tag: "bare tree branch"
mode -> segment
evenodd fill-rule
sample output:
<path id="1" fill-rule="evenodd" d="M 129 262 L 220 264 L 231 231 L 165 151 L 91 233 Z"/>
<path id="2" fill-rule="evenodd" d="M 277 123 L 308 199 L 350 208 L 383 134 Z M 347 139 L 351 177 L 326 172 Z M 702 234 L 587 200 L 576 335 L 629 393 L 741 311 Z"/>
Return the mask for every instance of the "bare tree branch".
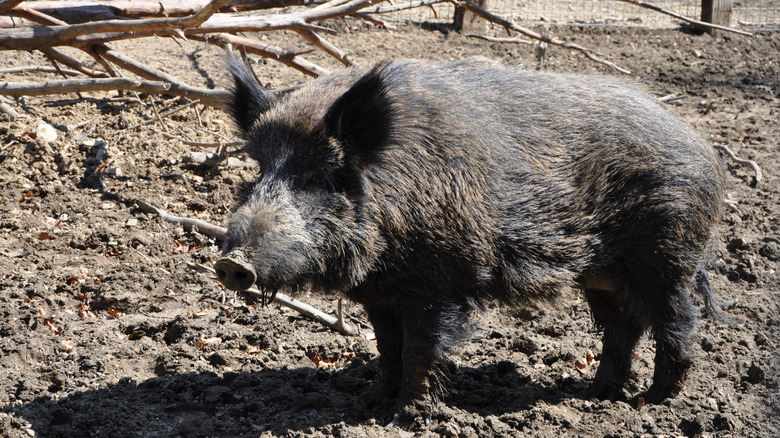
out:
<path id="1" fill-rule="evenodd" d="M 724 145 L 714 144 L 714 148 L 724 151 L 735 163 L 742 165 L 751 167 L 755 173 L 756 183 L 761 183 L 763 177 L 763 173 L 760 167 L 755 161 L 746 159 L 742 159 L 737 156 L 728 146 Z"/>
<path id="2" fill-rule="evenodd" d="M 137 200 L 136 203 L 141 211 L 147 213 L 155 214 L 159 216 L 167 222 L 182 226 L 186 231 L 191 231 L 193 227 L 196 227 L 200 233 L 218 240 L 224 240 L 227 229 L 198 219 L 181 217 L 173 215 L 155 207 L 143 201 Z"/>
<path id="3" fill-rule="evenodd" d="M 534 41 L 517 38 L 507 38 L 491 37 L 483 35 L 477 34 L 465 34 L 466 38 L 467 37 L 475 38 L 491 42 L 503 43 L 518 44 L 533 44 Z"/>
<path id="4" fill-rule="evenodd" d="M 0 95 L 15 96 L 29 96 L 59 94 L 74 92 L 126 90 L 154 94 L 167 94 L 184 97 L 194 100 L 200 99 L 202 104 L 226 110 L 229 92 L 224 90 L 213 90 L 196 88 L 183 84 L 143 80 L 131 78 L 98 78 L 96 79 L 80 79 L 49 81 L 41 83 L 11 82 L 0 82 Z"/>
<path id="5" fill-rule="evenodd" d="M 698 26 L 707 27 L 748 36 L 754 36 L 752 33 L 731 28 L 701 21 L 693 19 L 687 17 L 665 9 L 647 3 L 630 0 L 618 0 L 620 1 L 644 8 L 650 9 L 676 18 Z"/>
<path id="6" fill-rule="evenodd" d="M 37 10 L 72 24 L 93 21 L 112 19 L 163 17 L 174 17 L 189 16 L 201 10 L 208 4 L 209 0 L 164 1 L 152 0 L 108 0 L 98 3 L 83 1 L 38 1 L 28 4 L 29 8 Z M 267 9 L 280 7 L 299 6 L 323 3 L 324 0 L 233 0 L 218 10 L 223 13 Z"/>
<path id="7" fill-rule="evenodd" d="M 309 76 L 316 77 L 329 73 L 329 71 L 307 60 L 298 54 L 280 47 L 262 43 L 258 41 L 225 33 L 215 33 L 217 34 L 196 35 L 192 35 L 188 38 L 198 41 L 202 41 L 223 46 L 227 43 L 240 50 L 267 58 L 276 60 Z"/>
<path id="8" fill-rule="evenodd" d="M 72 25 L 44 26 L 32 28 L 10 29 L 0 30 L 0 49 L 11 50 L 27 50 L 62 45 L 84 46 L 106 41 L 113 38 L 80 38 L 87 36 L 93 36 L 116 34 L 125 34 L 126 38 L 133 38 L 147 34 L 151 35 L 157 32 L 165 32 L 169 34 L 175 34 L 174 30 L 186 28 L 198 28 L 221 7 L 231 0 L 212 0 L 204 9 L 193 15 L 181 18 L 159 18 L 132 20 L 112 20 L 98 21 Z M 27 14 L 31 13 L 28 8 L 21 9 L 17 6 L 7 12 L 13 14 L 17 9 L 20 13 Z"/>
<path id="9" fill-rule="evenodd" d="M 489 21 L 500 25 L 506 28 L 543 42 L 573 50 L 578 51 L 593 61 L 606 65 L 622 73 L 629 74 L 631 72 L 619 67 L 613 63 L 599 58 L 594 55 L 599 53 L 573 43 L 562 41 L 551 37 L 545 36 L 495 15 L 477 6 L 467 0 L 450 0 L 451 3 L 464 8 Z"/>
<path id="10" fill-rule="evenodd" d="M 297 33 L 307 40 L 327 53 L 334 57 L 345 65 L 351 67 L 357 65 L 347 54 L 330 42 L 323 38 L 312 30 L 306 29 L 298 29 Z"/>
<path id="11" fill-rule="evenodd" d="M 17 5 L 23 2 L 25 0 L 0 0 L 0 13 L 4 13 L 8 10 L 13 8 Z"/>

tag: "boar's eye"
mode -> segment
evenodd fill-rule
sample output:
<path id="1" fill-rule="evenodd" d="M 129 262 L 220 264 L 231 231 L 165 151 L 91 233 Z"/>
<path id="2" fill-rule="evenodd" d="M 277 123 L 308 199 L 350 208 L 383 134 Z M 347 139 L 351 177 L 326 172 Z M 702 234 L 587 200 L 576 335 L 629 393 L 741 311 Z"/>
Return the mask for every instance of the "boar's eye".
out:
<path id="1" fill-rule="evenodd" d="M 307 170 L 299 173 L 295 178 L 294 186 L 302 190 L 327 189 L 327 180 L 322 173 L 314 170 Z"/>

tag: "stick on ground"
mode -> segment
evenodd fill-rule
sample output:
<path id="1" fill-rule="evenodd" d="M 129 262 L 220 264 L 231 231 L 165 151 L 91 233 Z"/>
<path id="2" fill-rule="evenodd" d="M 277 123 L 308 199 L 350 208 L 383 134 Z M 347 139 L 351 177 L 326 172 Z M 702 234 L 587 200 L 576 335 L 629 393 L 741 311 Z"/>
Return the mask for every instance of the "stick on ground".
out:
<path id="1" fill-rule="evenodd" d="M 310 318 L 342 334 L 352 336 L 357 334 L 357 329 L 344 320 L 340 300 L 338 310 L 339 318 L 334 317 L 282 293 L 276 293 L 273 297 L 273 301 L 279 304 L 294 310 L 305 316 Z M 216 277 L 216 273 L 212 268 L 198 264 L 192 263 L 186 263 L 191 269 L 210 274 Z M 252 287 L 242 292 L 263 297 L 267 295 L 253 285 Z"/>
<path id="2" fill-rule="evenodd" d="M 735 153 L 731 151 L 729 147 L 725 145 L 720 145 L 716 144 L 714 147 L 725 152 L 735 163 L 746 166 L 750 166 L 754 170 L 755 174 L 756 184 L 761 183 L 763 178 L 763 174 L 761 169 L 755 161 L 744 159 L 737 157 Z"/>
<path id="3" fill-rule="evenodd" d="M 224 240 L 227 229 L 198 219 L 181 217 L 170 214 L 163 210 L 157 208 L 143 201 L 137 200 L 136 203 L 141 211 L 147 213 L 156 214 L 166 221 L 175 224 L 180 225 L 187 230 L 191 230 L 193 226 L 197 228 L 200 233 L 219 240 Z"/>

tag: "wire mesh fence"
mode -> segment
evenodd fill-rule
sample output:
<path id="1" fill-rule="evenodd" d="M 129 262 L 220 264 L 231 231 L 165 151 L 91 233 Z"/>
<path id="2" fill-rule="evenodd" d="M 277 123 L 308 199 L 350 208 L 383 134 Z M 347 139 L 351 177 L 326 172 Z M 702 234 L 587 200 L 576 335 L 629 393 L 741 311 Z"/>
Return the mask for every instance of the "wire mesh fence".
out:
<path id="1" fill-rule="evenodd" d="M 674 28 L 679 26 L 682 21 L 666 15 L 627 3 L 614 0 L 488 0 L 488 10 L 504 18 L 523 24 L 537 24 L 541 23 L 588 25 L 637 26 L 653 28 Z M 780 0 L 742 0 L 733 2 L 730 26 L 750 31 L 769 30 L 780 30 Z M 420 23 L 447 23 L 452 21 L 454 7 L 451 3 L 445 2 L 426 7 L 420 7 L 385 15 L 383 19 L 390 21 L 410 21 Z M 701 15 L 701 0 L 661 0 L 648 3 L 691 18 L 699 19 Z"/>

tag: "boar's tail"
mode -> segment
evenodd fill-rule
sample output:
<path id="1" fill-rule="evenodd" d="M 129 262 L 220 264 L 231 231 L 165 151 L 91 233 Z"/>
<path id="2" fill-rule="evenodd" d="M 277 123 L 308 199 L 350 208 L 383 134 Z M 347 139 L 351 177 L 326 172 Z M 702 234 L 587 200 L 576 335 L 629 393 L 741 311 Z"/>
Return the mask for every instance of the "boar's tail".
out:
<path id="1" fill-rule="evenodd" d="M 721 308 L 730 306 L 734 304 L 733 300 L 729 302 L 723 303 L 717 301 L 714 296 L 714 291 L 709 279 L 707 272 L 703 264 L 695 276 L 695 289 L 704 302 L 705 310 L 704 314 L 717 320 L 733 325 L 738 325 L 739 321 L 725 313 Z"/>

